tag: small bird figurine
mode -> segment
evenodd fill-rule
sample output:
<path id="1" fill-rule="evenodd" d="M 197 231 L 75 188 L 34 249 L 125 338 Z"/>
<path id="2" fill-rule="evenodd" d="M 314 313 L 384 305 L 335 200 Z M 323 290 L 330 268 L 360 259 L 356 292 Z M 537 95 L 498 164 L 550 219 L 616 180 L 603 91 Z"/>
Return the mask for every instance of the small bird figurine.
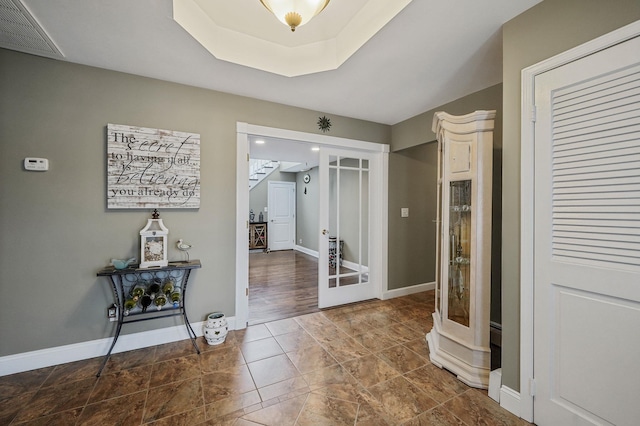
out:
<path id="1" fill-rule="evenodd" d="M 131 258 L 127 260 L 115 259 L 111 259 L 111 262 L 115 269 L 123 269 L 127 268 L 130 264 L 136 261 L 136 258 Z"/>
<path id="2" fill-rule="evenodd" d="M 193 245 L 183 242 L 183 240 L 181 239 L 179 239 L 176 244 L 178 249 L 186 253 L 187 257 L 187 261 L 189 261 L 189 255 L 188 251 L 192 246 Z"/>

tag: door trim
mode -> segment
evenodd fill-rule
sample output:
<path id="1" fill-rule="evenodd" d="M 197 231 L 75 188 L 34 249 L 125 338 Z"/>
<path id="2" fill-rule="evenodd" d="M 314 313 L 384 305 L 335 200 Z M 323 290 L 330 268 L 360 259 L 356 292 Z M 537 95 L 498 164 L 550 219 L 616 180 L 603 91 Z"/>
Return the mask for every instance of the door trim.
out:
<path id="1" fill-rule="evenodd" d="M 521 71 L 521 182 L 520 231 L 521 235 L 520 258 L 520 403 L 519 412 L 513 413 L 530 422 L 534 422 L 534 398 L 531 391 L 534 375 L 534 249 L 534 190 L 535 166 L 534 162 L 535 134 L 535 80 L 536 76 L 635 37 L 640 36 L 640 20 L 526 68 Z"/>
<path id="2" fill-rule="evenodd" d="M 378 232 L 370 241 L 372 245 L 370 263 L 376 262 L 379 268 L 380 284 L 375 291 L 375 296 L 381 298 L 388 288 L 388 167 L 389 145 L 364 141 L 276 128 L 255 125 L 237 121 L 236 186 L 236 275 L 235 308 L 236 329 L 245 328 L 248 320 L 248 269 L 249 265 L 247 243 L 249 200 L 249 187 L 248 183 L 249 163 L 249 135 L 287 139 L 292 141 L 350 149 L 370 151 L 381 155 L 381 186 L 376 189 L 380 191 L 380 205 L 375 207 L 380 209 L 380 214 L 378 220 L 370 225 L 373 233 Z"/>

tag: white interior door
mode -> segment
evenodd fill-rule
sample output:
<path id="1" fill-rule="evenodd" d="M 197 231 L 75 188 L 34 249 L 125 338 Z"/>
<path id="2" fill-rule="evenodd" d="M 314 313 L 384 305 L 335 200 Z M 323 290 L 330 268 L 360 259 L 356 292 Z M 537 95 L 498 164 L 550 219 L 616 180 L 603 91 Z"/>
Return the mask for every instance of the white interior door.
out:
<path id="1" fill-rule="evenodd" d="M 640 367 L 640 198 L 640 38 L 636 38 L 539 75 L 535 78 L 536 120 L 535 126 L 534 231 L 534 374 L 536 386 L 533 421 L 539 425 L 637 425 L 640 418 Z"/>
<path id="2" fill-rule="evenodd" d="M 295 182 L 278 182 L 268 181 L 268 207 L 267 211 L 268 223 L 268 248 L 273 251 L 293 249 L 295 244 Z"/>
<path id="3" fill-rule="evenodd" d="M 369 267 L 370 247 L 371 181 L 375 162 L 372 155 L 368 153 L 330 148 L 321 148 L 319 173 L 320 187 L 320 226 L 321 234 L 319 240 L 319 307 L 321 308 L 373 298 L 376 294 Z"/>

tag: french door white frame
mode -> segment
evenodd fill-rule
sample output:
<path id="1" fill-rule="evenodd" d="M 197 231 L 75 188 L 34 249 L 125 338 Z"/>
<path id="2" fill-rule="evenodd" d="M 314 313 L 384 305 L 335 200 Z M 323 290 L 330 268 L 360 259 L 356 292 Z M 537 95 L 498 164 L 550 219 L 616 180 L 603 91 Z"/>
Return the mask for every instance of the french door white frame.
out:
<path id="1" fill-rule="evenodd" d="M 520 407 L 504 407 L 513 413 L 530 422 L 534 421 L 534 331 L 534 246 L 535 240 L 534 217 L 535 165 L 534 161 L 535 139 L 535 79 L 537 75 L 590 55 L 640 35 L 640 20 L 522 70 L 521 121 L 521 206 L 520 221 L 521 225 L 520 296 Z"/>
<path id="2" fill-rule="evenodd" d="M 334 236 L 338 238 L 336 242 L 338 250 L 341 246 L 337 243 L 346 232 L 342 233 L 341 217 L 347 210 L 342 209 L 341 182 L 342 173 L 357 173 L 358 178 L 350 177 L 356 180 L 359 194 L 357 202 L 358 208 L 350 207 L 354 210 L 347 214 L 352 217 L 358 217 L 358 237 L 351 240 L 353 250 L 357 247 L 357 259 L 345 260 L 344 265 L 352 271 L 346 272 L 340 270 L 341 261 L 336 260 L 335 275 L 329 273 L 329 260 L 327 256 L 318 259 L 319 274 L 318 283 L 318 304 L 320 308 L 335 306 L 380 296 L 378 269 L 369 261 L 371 254 L 370 249 L 381 243 L 377 233 L 369 227 L 362 228 L 363 212 L 363 167 L 360 162 L 364 160 L 368 162 L 365 173 L 367 174 L 366 195 L 366 224 L 378 224 L 381 211 L 379 199 L 380 192 L 375 190 L 383 185 L 379 171 L 382 169 L 381 156 L 360 151 L 346 150 L 342 147 L 338 150 L 323 146 L 320 151 L 319 179 L 320 185 L 320 197 L 319 228 L 324 230 L 319 234 L 319 253 L 329 253 L 329 235 L 331 210 L 335 215 L 335 226 L 332 230 Z M 339 282 L 349 277 L 358 276 L 358 283 L 344 286 Z M 367 260 L 364 266 L 362 253 L 364 234 L 368 240 L 366 244 Z M 330 200 L 330 186 L 334 189 L 336 198 L 332 204 Z M 349 161 L 358 160 L 359 165 L 344 165 L 345 158 Z M 331 289 L 329 285 L 331 279 L 335 280 L 336 287 Z M 368 281 L 362 282 L 362 275 L 368 272 Z M 335 179 L 332 185 L 330 175 L 333 170 Z"/>
<path id="3" fill-rule="evenodd" d="M 380 159 L 380 185 L 371 189 L 378 192 L 380 210 L 374 223 L 370 224 L 371 233 L 376 235 L 369 240 L 371 245 L 369 262 L 370 268 L 375 268 L 375 276 L 379 277 L 374 293 L 376 297 L 382 297 L 383 292 L 388 291 L 388 267 L 387 263 L 388 255 L 388 165 L 389 145 L 336 137 L 254 125 L 237 121 L 236 191 L 236 287 L 235 310 L 235 329 L 245 329 L 248 319 L 248 236 L 249 188 L 248 182 L 249 166 L 249 135 L 287 139 L 292 141 L 332 147 L 367 151 L 376 154 Z"/>

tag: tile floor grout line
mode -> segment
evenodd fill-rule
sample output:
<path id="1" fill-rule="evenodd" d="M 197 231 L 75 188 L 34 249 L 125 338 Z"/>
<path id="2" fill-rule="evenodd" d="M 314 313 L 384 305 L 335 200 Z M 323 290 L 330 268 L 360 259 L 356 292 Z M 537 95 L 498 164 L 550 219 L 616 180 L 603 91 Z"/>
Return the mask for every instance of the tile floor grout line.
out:
<path id="1" fill-rule="evenodd" d="M 82 417 L 83 414 L 89 404 L 89 402 L 93 393 L 96 389 L 101 378 L 97 377 L 93 384 L 91 391 L 89 392 L 86 400 L 76 420 L 75 424 L 79 424 L 78 423 Z"/>
<path id="2" fill-rule="evenodd" d="M 486 392 L 456 386 L 448 381 L 430 361 L 422 328 L 430 326 L 429 318 L 419 314 L 423 311 L 430 312 L 434 309 L 413 299 L 402 297 L 391 303 L 381 301 L 300 315 L 283 319 L 291 322 L 277 324 L 275 328 L 268 326 L 269 321 L 249 333 L 232 330 L 219 364 L 212 355 L 210 364 L 201 362 L 208 351 L 204 351 L 198 359 L 197 370 L 200 389 L 192 388 L 200 393 L 198 397 L 200 406 L 193 408 L 193 398 L 188 410 L 183 412 L 185 405 L 166 406 L 169 400 L 158 400 L 153 403 L 163 408 L 163 421 L 184 421 L 189 417 L 194 424 L 206 425 L 243 418 L 251 413 L 297 398 L 304 402 L 296 413 L 290 413 L 298 424 L 313 419 L 320 422 L 341 418 L 345 420 L 354 417 L 353 424 L 365 422 L 387 422 L 391 424 L 415 424 L 426 419 L 445 419 L 469 426 L 459 415 L 469 420 L 486 415 L 490 425 L 492 417 L 499 424 L 528 424 L 519 423 L 487 397 Z M 84 388 L 89 388 L 88 396 L 82 407 L 38 417 L 39 421 L 58 422 L 73 420 L 76 424 L 95 421 L 109 409 L 109 404 L 97 405 L 144 390 L 139 396 L 140 424 L 143 424 L 153 391 L 150 380 L 141 383 L 141 372 L 119 378 L 136 377 L 135 383 L 127 379 L 123 382 L 112 376 L 107 387 L 106 374 L 99 381 L 85 382 Z M 270 338 L 277 344 L 255 345 L 259 352 L 264 348 L 277 353 L 262 359 L 285 355 L 280 361 L 290 363 L 295 382 L 284 383 L 290 379 L 280 380 L 281 374 L 273 375 L 281 386 L 268 391 L 272 394 L 284 393 L 269 400 L 267 407 L 242 348 L 244 344 Z M 43 377 L 34 374 L 27 383 L 35 383 L 34 387 L 16 385 L 17 395 L 34 392 L 28 400 L 33 400 L 49 379 L 84 376 L 88 365 L 79 363 L 77 369 L 73 366 L 43 371 Z M 211 377 L 217 391 L 205 390 L 204 376 L 215 373 L 223 365 L 230 369 L 242 367 L 250 373 L 241 387 L 234 383 L 233 373 L 221 383 Z M 156 367 L 169 360 L 187 357 L 183 345 L 160 345 L 152 347 L 155 351 L 151 364 Z M 108 373 L 115 374 L 116 370 L 130 371 L 150 356 L 147 352 L 120 359 L 119 363 L 111 364 Z M 416 401 L 425 401 L 410 409 L 412 402 L 394 395 L 396 390 L 415 388 Z M 216 401 L 223 401 L 229 412 L 219 417 L 212 410 L 210 419 L 206 407 L 216 405 Z M 386 320 L 400 334 L 388 333 L 384 328 L 375 328 Z M 29 417 L 20 408 L 25 401 L 20 401 L 17 413 L 11 415 L 10 421 L 14 424 L 21 412 L 24 418 Z M 176 364 L 185 366 L 185 372 L 193 372 L 190 366 L 193 360 L 180 360 Z M 98 390 L 106 399 L 91 403 L 91 398 Z M 401 320 L 389 320 L 394 310 L 402 310 Z M 368 338 L 362 337 L 370 332 L 367 328 L 379 330 L 381 334 L 374 333 Z M 349 407 L 344 413 L 347 417 L 341 417 L 342 410 L 331 410 L 341 406 Z M 396 399 L 400 406 L 389 405 L 386 398 Z M 183 377 L 182 372 L 167 374 L 167 379 L 175 380 L 176 373 Z M 245 336 L 262 338 L 244 343 Z M 47 404 L 48 396 L 44 395 L 38 404 Z M 393 377 L 377 382 L 392 371 Z M 405 364 L 403 355 L 407 355 L 411 363 Z M 248 402 L 258 400 L 256 404 L 244 407 Z M 282 340 L 278 337 L 297 332 Z M 398 367 L 394 367 L 388 360 L 394 360 Z M 395 379 L 393 386 L 384 384 Z M 417 359 L 423 364 L 415 368 Z M 371 385 L 366 387 L 358 378 Z M 419 407 L 431 407 L 422 412 Z M 113 396 L 119 391 L 126 395 Z M 250 387 L 251 391 L 237 393 Z M 425 293 L 425 297 L 432 297 L 432 293 Z M 378 362 L 382 370 L 374 368 Z M 205 375 L 206 365 L 211 371 Z M 369 391 L 375 387 L 375 396 Z M 265 423 L 264 418 L 260 419 L 257 423 Z M 231 409 L 237 406 L 243 406 L 238 410 Z M 374 357 L 363 362 L 364 357 Z M 194 419 L 204 419 L 201 424 Z M 322 368 L 325 362 L 331 365 Z M 216 412 L 226 412 L 226 408 Z M 417 412 L 416 416 L 407 418 Z M 163 386 L 164 382 L 155 385 Z"/>
<path id="3" fill-rule="evenodd" d="M 204 385 L 202 382 L 202 377 L 204 373 L 202 370 L 202 366 L 200 360 L 200 358 L 198 364 L 199 364 L 200 372 L 199 380 L 201 393 L 203 412 L 205 421 L 208 421 L 207 407 L 207 403 L 205 397 L 205 392 Z M 145 398 L 145 406 L 146 408 L 146 404 L 148 397 L 148 395 L 146 400 Z"/>
<path id="4" fill-rule="evenodd" d="M 447 411 L 449 413 L 455 418 L 461 421 L 464 425 L 469 426 L 468 423 L 461 419 L 454 413 L 450 410 L 444 405 L 444 401 L 441 405 L 443 410 Z M 447 402 L 457 397 L 459 395 L 456 395 L 445 402 Z"/>

